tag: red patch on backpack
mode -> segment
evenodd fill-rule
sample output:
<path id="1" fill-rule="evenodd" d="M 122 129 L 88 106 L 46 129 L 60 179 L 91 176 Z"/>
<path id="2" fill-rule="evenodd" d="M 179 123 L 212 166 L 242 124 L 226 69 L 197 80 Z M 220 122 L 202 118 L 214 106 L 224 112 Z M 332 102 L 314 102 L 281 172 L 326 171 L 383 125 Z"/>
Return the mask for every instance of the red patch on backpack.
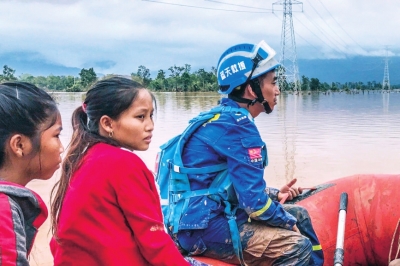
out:
<path id="1" fill-rule="evenodd" d="M 248 153 L 251 161 L 252 160 L 262 158 L 261 152 L 261 148 L 250 148 L 252 149 L 248 149 Z"/>

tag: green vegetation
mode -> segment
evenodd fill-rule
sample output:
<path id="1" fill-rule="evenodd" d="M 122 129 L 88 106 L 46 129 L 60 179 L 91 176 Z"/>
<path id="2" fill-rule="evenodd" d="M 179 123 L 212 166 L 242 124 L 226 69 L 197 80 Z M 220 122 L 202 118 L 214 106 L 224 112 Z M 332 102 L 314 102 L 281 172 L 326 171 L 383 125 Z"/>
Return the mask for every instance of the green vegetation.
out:
<path id="1" fill-rule="evenodd" d="M 203 68 L 191 73 L 191 65 L 185 63 L 185 66 L 177 66 L 175 65 L 168 68 L 169 74 L 167 78 L 167 73 L 162 69 L 158 71 L 156 78 L 153 81 L 150 76 L 150 70 L 143 65 L 139 66 L 138 71 L 131 74 L 132 79 L 140 82 L 147 87 L 155 91 L 176 91 L 174 92 L 214 91 L 218 90 L 216 73 L 216 69 L 213 67 L 209 73 Z"/>
<path id="2" fill-rule="evenodd" d="M 160 68 L 155 79 L 151 79 L 150 70 L 141 64 L 136 73 L 131 73 L 131 79 L 137 81 L 154 91 L 165 92 L 197 92 L 218 91 L 216 68 L 212 67 L 210 72 L 202 68 L 191 73 L 191 65 L 186 64 L 183 66 L 172 66 L 168 69 L 168 73 Z M 4 64 L 2 73 L 0 76 L 0 82 L 15 80 L 30 82 L 41 88 L 51 91 L 58 91 L 77 92 L 86 91 L 95 81 L 99 79 L 93 68 L 86 69 L 84 67 L 80 72 L 78 77 L 70 76 L 57 76 L 51 75 L 46 77 L 42 76 L 33 76 L 29 74 L 24 74 L 19 77 L 15 77 L 15 70 Z M 320 82 L 318 78 L 310 78 L 303 76 L 297 87 L 303 91 L 341 91 L 364 90 L 382 90 L 382 84 L 374 81 L 365 83 L 361 82 L 347 82 L 343 83 L 337 82 L 333 82 L 329 84 L 325 82 Z M 281 91 L 293 91 L 294 85 L 286 82 L 286 80 L 282 80 L 280 87 Z M 400 86 L 392 86 L 392 89 L 399 89 Z M 112 75 L 108 75 L 103 78 L 105 78 Z"/>
<path id="3" fill-rule="evenodd" d="M 6 65 L 4 65 L 3 70 L 3 74 L 0 74 L 0 82 L 7 81 L 16 80 L 18 79 L 14 76 L 15 72 L 16 71 Z"/>

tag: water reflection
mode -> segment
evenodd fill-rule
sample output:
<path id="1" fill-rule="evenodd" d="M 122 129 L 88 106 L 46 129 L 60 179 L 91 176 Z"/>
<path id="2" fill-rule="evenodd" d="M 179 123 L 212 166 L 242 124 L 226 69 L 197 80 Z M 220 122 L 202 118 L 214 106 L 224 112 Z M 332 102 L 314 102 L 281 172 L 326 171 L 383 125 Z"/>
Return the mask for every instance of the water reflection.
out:
<path id="1" fill-rule="evenodd" d="M 295 158 L 296 152 L 296 146 L 297 124 L 297 115 L 298 109 L 297 107 L 299 99 L 297 95 L 290 97 L 286 94 L 281 94 L 279 98 L 279 104 L 276 108 L 278 122 L 280 125 L 282 133 L 282 138 L 284 162 L 284 179 L 288 181 L 294 178 L 294 174 L 296 169 L 296 162 Z"/>
<path id="2" fill-rule="evenodd" d="M 305 93 L 298 95 L 282 93 L 279 97 L 278 104 L 270 115 L 262 114 L 255 120 L 261 135 L 268 146 L 269 164 L 265 172 L 265 177 L 271 185 L 280 185 L 296 176 L 302 183 L 310 185 L 343 176 L 359 173 L 399 173 L 400 147 L 400 93 L 378 93 L 361 94 L 333 93 Z M 160 145 L 184 130 L 189 120 L 201 112 L 207 110 L 216 105 L 220 97 L 217 93 L 155 93 L 158 104 L 158 111 L 156 117 L 154 136 L 149 151 L 138 153 L 152 170 L 155 157 Z M 80 93 L 55 93 L 54 96 L 58 102 L 62 116 L 64 129 L 62 133 L 63 144 L 67 145 L 72 133 L 70 122 L 72 112 L 77 107 L 81 105 L 84 95 Z"/>
<path id="3" fill-rule="evenodd" d="M 280 187 L 292 178 L 296 177 L 300 186 L 313 186 L 337 178 L 353 174 L 370 173 L 400 174 L 400 93 L 384 93 L 370 92 L 357 94 L 347 93 L 305 93 L 298 95 L 281 93 L 274 111 L 270 115 L 260 114 L 255 121 L 268 148 L 269 164 L 265 171 L 265 178 L 269 186 Z M 158 108 L 153 139 L 148 152 L 137 152 L 150 169 L 154 169 L 154 161 L 160 145 L 184 130 L 189 120 L 198 114 L 215 106 L 220 97 L 217 93 L 156 93 Z M 62 142 L 66 147 L 72 135 L 71 116 L 74 109 L 82 104 L 84 95 L 80 93 L 54 93 L 62 116 L 64 130 L 61 135 Z M 47 220 L 38 235 L 31 259 L 31 265 L 52 265 L 52 258 L 48 249 L 49 235 L 49 224 Z M 58 171 L 50 181 L 32 181 L 29 186 L 40 194 L 48 204 L 50 191 L 58 177 Z"/>
<path id="4" fill-rule="evenodd" d="M 383 107 L 383 111 L 386 115 L 389 111 L 389 103 L 390 93 L 382 93 Z"/>
<path id="5" fill-rule="evenodd" d="M 400 173 L 400 166 L 396 161 L 400 159 L 400 126 L 398 122 L 400 117 L 400 95 L 396 93 L 387 94 L 377 93 L 354 94 L 338 93 L 323 94 L 313 93 L 312 94 L 296 95 L 289 94 L 280 96 L 278 105 L 275 111 L 267 116 L 260 116 L 256 121 L 259 125 L 261 133 L 268 145 L 270 158 L 270 164 L 264 174 L 270 184 L 280 184 L 284 181 L 296 176 L 302 183 L 311 185 L 344 176 L 359 173 Z"/>

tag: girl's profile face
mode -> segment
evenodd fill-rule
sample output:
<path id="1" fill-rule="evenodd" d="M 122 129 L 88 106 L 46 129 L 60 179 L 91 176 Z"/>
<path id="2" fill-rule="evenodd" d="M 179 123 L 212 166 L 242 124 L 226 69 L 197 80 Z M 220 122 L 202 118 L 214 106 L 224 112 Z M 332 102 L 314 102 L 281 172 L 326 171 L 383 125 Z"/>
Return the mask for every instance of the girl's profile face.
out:
<path id="1" fill-rule="evenodd" d="M 65 150 L 60 140 L 59 136 L 62 129 L 62 124 L 61 117 L 59 114 L 54 125 L 42 132 L 40 140 L 40 149 L 30 161 L 29 165 L 30 175 L 35 179 L 39 179 L 46 180 L 52 177 L 55 171 L 60 167 L 61 161 L 61 153 Z"/>
<path id="2" fill-rule="evenodd" d="M 128 109 L 124 111 L 115 122 L 113 137 L 123 147 L 132 150 L 144 151 L 148 149 L 150 144 L 154 127 L 153 116 L 154 109 L 153 104 L 153 100 L 149 92 L 145 89 L 140 89 L 136 98 Z"/>

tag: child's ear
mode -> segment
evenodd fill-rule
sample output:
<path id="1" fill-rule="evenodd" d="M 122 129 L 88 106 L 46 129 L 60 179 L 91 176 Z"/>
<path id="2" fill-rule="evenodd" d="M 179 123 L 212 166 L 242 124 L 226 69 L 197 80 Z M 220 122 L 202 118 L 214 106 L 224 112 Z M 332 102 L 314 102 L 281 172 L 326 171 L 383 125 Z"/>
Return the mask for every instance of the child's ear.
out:
<path id="1" fill-rule="evenodd" d="M 111 134 L 112 131 L 113 133 L 113 129 L 112 122 L 113 124 L 113 119 L 106 115 L 104 115 L 100 118 L 99 123 L 99 128 L 100 132 L 102 132 L 106 134 L 106 135 Z"/>
<path id="2" fill-rule="evenodd" d="M 8 148 L 11 153 L 12 154 L 16 156 L 21 158 L 30 153 L 32 149 L 32 143 L 29 137 L 26 136 L 22 134 L 15 134 L 10 137 L 9 142 L 8 141 L 9 146 Z"/>

